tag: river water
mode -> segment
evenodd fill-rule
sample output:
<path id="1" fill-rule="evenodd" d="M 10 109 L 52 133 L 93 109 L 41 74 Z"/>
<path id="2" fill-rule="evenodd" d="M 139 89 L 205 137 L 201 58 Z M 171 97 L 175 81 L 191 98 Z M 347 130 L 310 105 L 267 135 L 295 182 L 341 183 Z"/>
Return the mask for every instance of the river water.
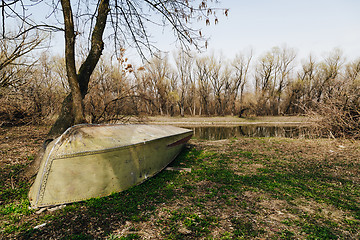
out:
<path id="1" fill-rule="evenodd" d="M 242 125 L 240 126 L 223 127 L 217 126 L 212 126 L 190 127 L 186 126 L 185 128 L 192 129 L 194 133 L 193 138 L 198 139 L 213 140 L 217 140 L 233 138 L 244 137 L 275 137 L 298 138 L 304 138 L 309 136 L 309 128 L 305 126 L 277 126 L 255 125 Z"/>

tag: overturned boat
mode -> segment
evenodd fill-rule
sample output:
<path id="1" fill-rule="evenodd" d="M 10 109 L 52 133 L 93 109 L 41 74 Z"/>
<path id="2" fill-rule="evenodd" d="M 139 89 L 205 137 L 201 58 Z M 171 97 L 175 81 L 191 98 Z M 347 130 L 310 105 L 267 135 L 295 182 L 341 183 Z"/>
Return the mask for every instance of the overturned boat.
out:
<path id="1" fill-rule="evenodd" d="M 90 198 L 106 196 L 112 193 L 122 191 L 142 182 L 165 168 L 180 152 L 185 143 L 191 138 L 192 134 L 191 130 L 171 126 L 149 125 L 142 125 L 138 124 L 130 125 L 79 125 L 69 128 L 58 138 L 52 141 L 47 147 L 34 183 L 29 192 L 30 207 L 37 208 L 63 204 L 85 200 Z"/>

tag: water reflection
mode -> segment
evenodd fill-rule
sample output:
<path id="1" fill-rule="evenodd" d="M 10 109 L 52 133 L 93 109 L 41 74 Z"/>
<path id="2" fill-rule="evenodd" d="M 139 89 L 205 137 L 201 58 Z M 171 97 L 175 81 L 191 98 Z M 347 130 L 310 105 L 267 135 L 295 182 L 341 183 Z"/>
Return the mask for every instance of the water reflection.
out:
<path id="1" fill-rule="evenodd" d="M 185 127 L 194 131 L 194 138 L 198 139 L 215 140 L 227 139 L 237 137 L 247 136 L 248 137 L 276 137 L 299 138 L 308 137 L 309 133 L 309 128 L 302 126 L 272 126 L 250 125 L 245 126 L 223 127 L 215 126 L 207 127 L 209 126 L 195 127 Z"/>

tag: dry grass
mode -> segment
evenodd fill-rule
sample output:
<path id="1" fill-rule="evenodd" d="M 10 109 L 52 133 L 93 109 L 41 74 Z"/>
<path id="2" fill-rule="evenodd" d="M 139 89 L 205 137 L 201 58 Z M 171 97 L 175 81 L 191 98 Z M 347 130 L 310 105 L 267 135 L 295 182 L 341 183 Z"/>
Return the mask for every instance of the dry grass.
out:
<path id="1" fill-rule="evenodd" d="M 3 168 L 6 166 L 11 166 L 19 164 L 23 165 L 28 163 L 36 153 L 37 149 L 42 143 L 45 138 L 46 134 L 50 127 L 42 126 L 34 126 L 26 126 L 6 127 L 0 128 L 0 167 Z"/>

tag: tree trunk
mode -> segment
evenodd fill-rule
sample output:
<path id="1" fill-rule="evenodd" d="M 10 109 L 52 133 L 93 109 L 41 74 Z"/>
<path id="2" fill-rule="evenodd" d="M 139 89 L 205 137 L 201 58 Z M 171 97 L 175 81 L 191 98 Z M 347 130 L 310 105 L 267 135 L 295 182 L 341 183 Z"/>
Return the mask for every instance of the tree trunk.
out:
<path id="1" fill-rule="evenodd" d="M 84 123 L 85 121 L 85 117 L 83 105 L 83 100 L 87 92 L 91 74 L 92 74 L 101 56 L 104 46 L 102 38 L 106 24 L 107 16 L 109 12 L 109 0 L 102 0 L 99 5 L 98 10 L 98 14 L 96 18 L 96 23 L 92 34 L 90 51 L 86 59 L 81 66 L 78 73 L 76 72 L 75 57 L 75 35 L 72 10 L 71 9 L 71 5 L 69 0 L 61 0 L 65 27 L 65 55 L 67 75 L 71 93 L 66 97 L 62 104 L 60 115 L 52 127 L 47 136 L 35 159 L 25 170 L 22 175 L 26 178 L 32 178 L 38 171 L 46 146 L 49 141 L 58 137 L 68 128 L 75 124 Z"/>
<path id="2" fill-rule="evenodd" d="M 85 122 L 85 118 L 80 87 L 78 80 L 78 76 L 76 71 L 75 56 L 75 35 L 73 17 L 70 0 L 61 0 L 62 10 L 63 8 L 63 13 L 65 28 L 65 51 L 66 69 L 69 86 L 71 91 L 72 107 L 72 113 L 74 117 L 73 120 L 74 120 L 73 124 L 76 124 Z"/>

